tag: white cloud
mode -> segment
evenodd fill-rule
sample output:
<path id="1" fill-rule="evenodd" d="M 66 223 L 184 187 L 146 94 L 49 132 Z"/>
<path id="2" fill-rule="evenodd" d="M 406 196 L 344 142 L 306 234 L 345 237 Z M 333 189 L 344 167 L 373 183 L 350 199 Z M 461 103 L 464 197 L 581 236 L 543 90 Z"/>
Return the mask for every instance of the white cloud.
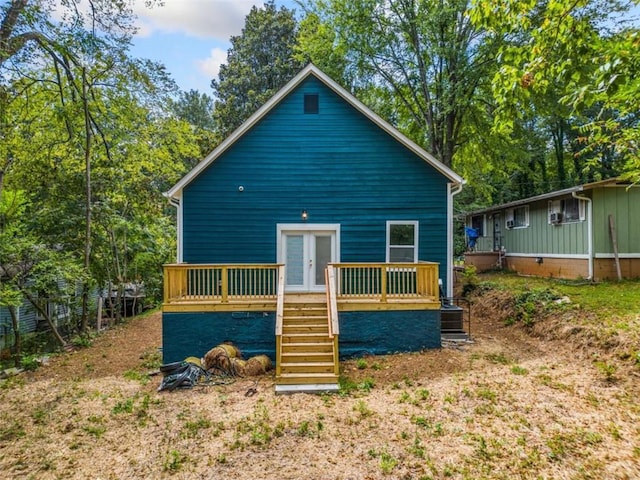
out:
<path id="1" fill-rule="evenodd" d="M 196 60 L 197 68 L 203 73 L 210 78 L 217 78 L 220 69 L 220 65 L 227 60 L 227 51 L 219 48 L 215 48 L 210 51 L 210 56 L 203 60 Z"/>
<path id="2" fill-rule="evenodd" d="M 228 41 L 230 36 L 240 34 L 246 17 L 254 4 L 263 4 L 254 0 L 164 0 L 164 5 L 151 8 L 145 8 L 142 1 L 136 3 L 135 10 L 139 19 L 138 24 L 140 36 L 149 36 L 155 32 L 166 33 L 179 33 L 201 38 Z"/>

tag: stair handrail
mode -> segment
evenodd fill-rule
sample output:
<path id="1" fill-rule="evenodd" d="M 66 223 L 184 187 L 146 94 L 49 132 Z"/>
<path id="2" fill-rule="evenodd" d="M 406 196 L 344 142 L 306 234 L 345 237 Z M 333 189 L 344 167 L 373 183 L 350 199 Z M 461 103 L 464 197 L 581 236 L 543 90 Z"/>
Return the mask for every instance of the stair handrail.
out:
<path id="1" fill-rule="evenodd" d="M 278 268 L 277 298 L 276 307 L 276 318 L 275 333 L 278 337 L 282 335 L 283 327 L 284 305 L 284 289 L 285 269 L 284 265 L 279 265 Z"/>
<path id="2" fill-rule="evenodd" d="M 338 319 L 337 296 L 336 292 L 335 269 L 333 265 L 327 265 L 325 272 L 325 278 L 327 302 L 329 337 L 333 339 L 335 335 L 339 335 L 339 323 Z"/>
<path id="3" fill-rule="evenodd" d="M 281 373 L 282 345 L 283 322 L 284 314 L 284 303 L 285 265 L 278 265 L 277 297 L 276 304 L 276 323 L 275 327 L 276 347 L 276 376 L 279 377 Z"/>

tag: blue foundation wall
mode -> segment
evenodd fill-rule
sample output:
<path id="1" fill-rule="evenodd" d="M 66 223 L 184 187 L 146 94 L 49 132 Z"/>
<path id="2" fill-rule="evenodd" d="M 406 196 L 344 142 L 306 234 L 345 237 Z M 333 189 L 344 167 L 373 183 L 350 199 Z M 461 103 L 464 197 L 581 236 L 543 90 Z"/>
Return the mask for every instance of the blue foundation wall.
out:
<path id="1" fill-rule="evenodd" d="M 417 311 L 354 312 L 343 312 L 339 313 L 340 325 L 340 358 L 348 358 L 370 354 L 377 355 L 399 352 L 417 351 L 441 347 L 440 310 L 421 310 Z"/>
<path id="2" fill-rule="evenodd" d="M 163 363 L 180 361 L 190 356 L 201 357 L 212 348 L 224 342 L 231 342 L 238 347 L 245 359 L 261 354 L 265 354 L 275 361 L 275 312 L 218 312 L 196 313 L 170 313 L 164 312 L 163 317 L 162 337 L 163 341 Z"/>
<path id="3" fill-rule="evenodd" d="M 225 341 L 231 342 L 239 348 L 244 358 L 249 358 L 255 355 L 265 354 L 275 361 L 275 312 L 217 312 L 215 313 L 163 313 L 163 362 L 168 363 L 182 360 L 189 356 L 202 357 L 210 349 Z M 440 348 L 440 310 L 421 310 L 417 311 L 354 312 L 343 312 L 339 313 L 340 325 L 339 350 L 341 358 L 346 358 L 371 354 L 379 355 L 397 352 L 418 351 L 425 349 Z"/>

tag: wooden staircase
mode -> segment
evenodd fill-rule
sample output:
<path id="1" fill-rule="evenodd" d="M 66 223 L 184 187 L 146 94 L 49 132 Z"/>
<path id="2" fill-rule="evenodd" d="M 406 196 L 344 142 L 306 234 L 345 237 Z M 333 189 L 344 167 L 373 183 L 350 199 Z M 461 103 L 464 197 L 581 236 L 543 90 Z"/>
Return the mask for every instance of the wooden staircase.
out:
<path id="1" fill-rule="evenodd" d="M 287 294 L 285 298 L 282 327 L 282 335 L 279 341 L 276 363 L 276 393 L 286 393 L 303 392 L 314 393 L 334 391 L 338 391 L 337 337 L 331 338 L 329 334 L 327 306 L 322 295 L 303 295 Z"/>

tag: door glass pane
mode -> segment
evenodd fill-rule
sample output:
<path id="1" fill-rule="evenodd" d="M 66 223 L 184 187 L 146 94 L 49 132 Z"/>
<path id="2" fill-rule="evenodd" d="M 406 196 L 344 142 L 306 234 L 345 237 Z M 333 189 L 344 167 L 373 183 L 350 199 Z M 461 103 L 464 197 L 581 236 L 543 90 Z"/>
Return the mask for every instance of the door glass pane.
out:
<path id="1" fill-rule="evenodd" d="M 304 235 L 286 235 L 286 285 L 291 286 L 300 286 L 304 285 Z"/>
<path id="2" fill-rule="evenodd" d="M 325 285 L 325 271 L 327 264 L 331 262 L 332 240 L 331 236 L 323 236 L 315 235 L 315 285 Z"/>

